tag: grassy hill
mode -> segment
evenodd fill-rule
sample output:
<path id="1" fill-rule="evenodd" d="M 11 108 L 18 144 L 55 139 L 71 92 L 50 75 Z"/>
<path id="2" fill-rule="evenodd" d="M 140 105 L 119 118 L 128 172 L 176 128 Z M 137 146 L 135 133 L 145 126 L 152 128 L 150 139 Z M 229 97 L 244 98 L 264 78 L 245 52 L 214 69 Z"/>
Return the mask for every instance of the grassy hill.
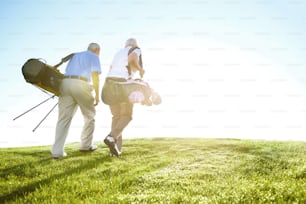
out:
<path id="1" fill-rule="evenodd" d="M 70 144 L 65 147 L 69 157 L 58 160 L 52 159 L 50 155 L 50 147 L 35 147 L 0 149 L 0 203 L 143 203 L 306 203 L 306 142 L 279 142 L 221 139 L 189 139 L 167 138 L 157 138 L 153 139 L 134 139 L 125 141 L 122 158 L 111 158 L 108 154 L 108 150 L 104 144 L 99 144 L 99 149 L 92 153 L 78 152 L 78 144 Z"/>

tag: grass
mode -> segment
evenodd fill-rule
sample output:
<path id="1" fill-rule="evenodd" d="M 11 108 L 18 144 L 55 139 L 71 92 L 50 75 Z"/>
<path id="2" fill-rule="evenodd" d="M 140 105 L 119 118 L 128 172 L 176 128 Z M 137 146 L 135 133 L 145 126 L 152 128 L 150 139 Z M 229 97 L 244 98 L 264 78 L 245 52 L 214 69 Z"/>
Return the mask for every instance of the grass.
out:
<path id="1" fill-rule="evenodd" d="M 153 139 L 133 139 L 124 141 L 124 152 L 121 158 L 111 158 L 105 145 L 101 144 L 97 151 L 90 153 L 78 152 L 78 144 L 70 144 L 65 147 L 69 157 L 58 160 L 52 159 L 50 155 L 50 147 L 36 147 L 0 149 L 0 203 L 149 203 L 306 203 L 306 142 L 280 142 L 222 139 L 198 139 L 157 138 Z"/>

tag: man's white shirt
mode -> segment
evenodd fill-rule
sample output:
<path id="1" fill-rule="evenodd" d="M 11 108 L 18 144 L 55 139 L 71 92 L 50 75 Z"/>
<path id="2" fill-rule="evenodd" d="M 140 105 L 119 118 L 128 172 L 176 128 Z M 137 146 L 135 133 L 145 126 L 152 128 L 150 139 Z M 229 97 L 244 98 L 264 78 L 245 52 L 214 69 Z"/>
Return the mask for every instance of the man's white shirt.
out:
<path id="1" fill-rule="evenodd" d="M 129 46 L 128 46 L 123 49 L 122 49 L 118 52 L 116 54 L 113 59 L 111 66 L 111 67 L 107 76 L 107 77 L 122 78 L 128 79 L 130 77 L 128 71 L 127 67 L 128 65 L 128 53 L 131 48 L 133 47 Z M 137 54 L 138 58 L 140 56 L 141 52 L 141 50 L 140 49 L 136 49 L 132 51 Z M 132 70 L 131 76 L 132 78 L 134 74 Z"/>

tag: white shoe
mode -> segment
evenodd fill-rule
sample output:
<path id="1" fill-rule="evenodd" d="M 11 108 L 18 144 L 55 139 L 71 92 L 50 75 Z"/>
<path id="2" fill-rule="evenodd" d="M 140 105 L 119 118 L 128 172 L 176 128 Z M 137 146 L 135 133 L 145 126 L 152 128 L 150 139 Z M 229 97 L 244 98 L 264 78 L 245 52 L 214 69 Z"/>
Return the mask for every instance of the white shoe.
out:
<path id="1" fill-rule="evenodd" d="M 92 152 L 98 149 L 98 146 L 94 145 L 93 144 L 90 148 L 86 149 L 80 149 L 81 152 Z"/>
<path id="2" fill-rule="evenodd" d="M 55 159 L 59 159 L 67 156 L 67 154 L 65 151 L 62 155 L 52 154 L 52 157 Z"/>

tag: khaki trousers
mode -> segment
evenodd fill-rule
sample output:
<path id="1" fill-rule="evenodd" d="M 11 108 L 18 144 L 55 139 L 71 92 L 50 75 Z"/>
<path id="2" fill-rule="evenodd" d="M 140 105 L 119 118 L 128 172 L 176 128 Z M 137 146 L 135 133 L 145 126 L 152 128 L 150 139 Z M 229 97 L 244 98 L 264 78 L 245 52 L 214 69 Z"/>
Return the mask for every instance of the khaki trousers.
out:
<path id="1" fill-rule="evenodd" d="M 131 103 L 118 103 L 120 104 L 110 105 L 110 109 L 113 116 L 112 118 L 111 133 L 110 131 L 109 135 L 112 136 L 115 140 L 119 149 L 120 150 L 121 150 L 122 144 L 122 133 L 124 129 L 129 123 L 132 119 L 133 109 L 133 104 Z"/>
<path id="2" fill-rule="evenodd" d="M 94 118 L 96 113 L 94 105 L 94 99 L 91 93 L 92 89 L 91 85 L 87 82 L 77 79 L 63 79 L 60 90 L 61 94 L 59 98 L 58 109 L 58 121 L 56 126 L 55 141 L 52 147 L 51 151 L 52 155 L 59 156 L 64 155 L 64 147 L 65 143 L 69 130 L 72 119 L 75 114 L 78 107 L 79 107 L 81 111 L 84 118 L 84 124 L 83 129 L 81 134 L 81 138 L 80 149 L 89 149 L 92 144 L 93 136 L 95 125 L 95 120 Z"/>

